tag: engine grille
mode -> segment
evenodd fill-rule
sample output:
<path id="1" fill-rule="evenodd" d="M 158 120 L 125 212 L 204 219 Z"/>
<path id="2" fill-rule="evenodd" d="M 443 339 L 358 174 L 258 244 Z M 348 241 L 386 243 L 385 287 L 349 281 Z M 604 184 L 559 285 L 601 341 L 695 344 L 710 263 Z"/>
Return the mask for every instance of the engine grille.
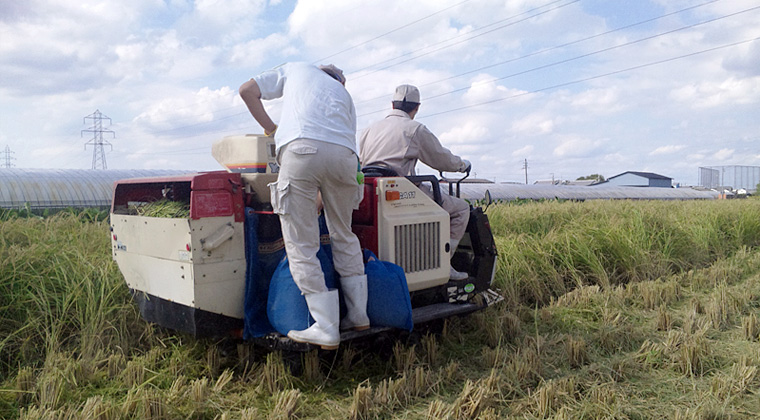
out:
<path id="1" fill-rule="evenodd" d="M 424 223 L 401 225 L 394 226 L 395 248 L 395 263 L 403 268 L 405 272 L 409 273 L 440 268 L 441 263 L 440 256 L 440 222 L 429 222 Z"/>

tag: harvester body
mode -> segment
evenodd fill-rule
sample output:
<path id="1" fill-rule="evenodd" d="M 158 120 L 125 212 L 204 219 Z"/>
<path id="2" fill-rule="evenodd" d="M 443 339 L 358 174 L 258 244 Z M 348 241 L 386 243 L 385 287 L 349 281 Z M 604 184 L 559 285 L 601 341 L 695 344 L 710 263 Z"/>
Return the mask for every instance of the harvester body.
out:
<path id="1" fill-rule="evenodd" d="M 212 154 L 227 170 L 168 177 L 121 180 L 115 184 L 111 215 L 112 253 L 145 319 L 165 327 L 200 336 L 233 335 L 242 329 L 245 310 L 246 271 L 245 208 L 267 216 L 266 220 L 273 220 L 268 184 L 276 180 L 278 171 L 273 140 L 267 136 L 228 136 L 213 145 Z M 460 243 L 459 253 L 453 260 L 459 270 L 467 271 L 472 277 L 456 284 L 449 281 L 450 261 L 449 214 L 417 187 L 418 183 L 431 181 L 429 177 L 412 178 L 374 174 L 370 171 L 364 179 L 365 195 L 359 209 L 354 212 L 352 226 L 363 248 L 371 250 L 379 259 L 397 264 L 404 269 L 413 307 L 415 323 L 479 310 L 498 299 L 489 288 L 495 272 L 496 250 L 486 217 L 479 208 L 473 208 L 468 232 Z M 190 211 L 177 217 L 156 217 L 140 213 L 141 207 L 162 200 L 181 203 Z M 275 333 L 262 342 L 272 348 L 289 340 Z M 342 340 L 377 332 L 383 328 L 373 328 L 360 334 L 343 333 Z M 432 188 L 439 186 L 434 178 Z"/>

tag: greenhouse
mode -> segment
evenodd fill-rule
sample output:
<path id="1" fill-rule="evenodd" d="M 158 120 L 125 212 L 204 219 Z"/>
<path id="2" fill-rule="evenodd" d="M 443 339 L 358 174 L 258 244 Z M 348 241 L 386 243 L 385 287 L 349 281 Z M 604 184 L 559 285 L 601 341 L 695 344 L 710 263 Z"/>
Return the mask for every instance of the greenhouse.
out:
<path id="1" fill-rule="evenodd" d="M 196 171 L 164 170 L 82 170 L 60 169 L 12 169 L 0 169 L 0 208 L 12 209 L 27 208 L 34 210 L 40 209 L 109 207 L 112 199 L 114 181 L 131 178 L 166 176 L 191 173 Z M 685 200 L 704 199 L 710 200 L 718 198 L 718 193 L 714 191 L 701 191 L 689 188 L 646 188 L 640 187 L 539 185 L 472 183 L 461 183 L 461 197 L 472 200 L 480 200 L 488 189 L 493 199 L 507 201 L 525 199 L 539 200 L 544 199 L 588 200 L 599 199 Z M 447 184 L 443 183 L 442 187 L 443 193 L 447 191 Z"/>
<path id="2" fill-rule="evenodd" d="M 13 209 L 28 208 L 32 210 L 45 209 L 104 207 L 110 207 L 114 182 L 121 179 L 182 174 L 189 171 L 165 170 L 83 170 L 61 169 L 0 169 L 0 208 Z"/>
<path id="3" fill-rule="evenodd" d="M 473 200 L 482 200 L 487 189 L 490 193 L 492 199 L 497 200 L 509 201 L 525 199 L 537 200 L 546 199 L 582 200 L 605 199 L 658 200 L 710 200 L 718 198 L 719 193 L 715 191 L 704 191 L 688 188 L 660 188 L 638 187 L 604 186 L 537 185 L 514 184 L 461 183 L 461 197 Z"/>

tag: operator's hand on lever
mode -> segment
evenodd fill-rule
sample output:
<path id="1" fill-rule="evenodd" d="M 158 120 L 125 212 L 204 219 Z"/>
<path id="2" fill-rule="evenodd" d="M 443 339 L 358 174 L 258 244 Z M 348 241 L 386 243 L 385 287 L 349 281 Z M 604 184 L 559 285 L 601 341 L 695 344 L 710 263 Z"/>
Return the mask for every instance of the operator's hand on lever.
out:
<path id="1" fill-rule="evenodd" d="M 464 172 L 469 173 L 471 169 L 471 163 L 469 160 L 463 159 L 463 164 L 460 168 L 460 171 L 458 172 Z"/>

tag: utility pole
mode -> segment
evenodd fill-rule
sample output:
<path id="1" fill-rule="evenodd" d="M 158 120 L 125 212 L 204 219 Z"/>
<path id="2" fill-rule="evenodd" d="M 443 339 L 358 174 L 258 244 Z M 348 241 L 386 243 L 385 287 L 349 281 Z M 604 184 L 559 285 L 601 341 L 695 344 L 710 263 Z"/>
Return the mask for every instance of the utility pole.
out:
<path id="1" fill-rule="evenodd" d="M 9 146 L 7 144 L 6 146 L 2 153 L 4 155 L 3 159 L 2 159 L 4 163 L 3 167 L 6 168 L 10 168 L 14 166 L 11 162 L 11 161 L 16 159 L 10 155 L 15 153 L 14 152 L 10 150 Z"/>
<path id="2" fill-rule="evenodd" d="M 88 144 L 94 146 L 93 151 L 92 169 L 98 169 L 98 165 L 102 169 L 107 169 L 106 159 L 105 155 L 104 146 L 109 146 L 113 150 L 112 145 L 107 141 L 103 141 L 103 133 L 111 133 L 115 139 L 115 132 L 107 129 L 103 129 L 103 120 L 108 120 L 109 126 L 112 120 L 97 109 L 94 113 L 84 117 L 84 124 L 89 119 L 93 120 L 93 125 L 88 129 L 80 131 L 82 136 L 84 132 L 93 133 L 93 138 L 88 141 L 85 145 L 85 151 Z"/>
<path id="3" fill-rule="evenodd" d="M 528 166 L 527 159 L 524 159 L 524 164 L 523 168 L 525 172 L 525 183 L 527 186 L 528 182 Z"/>

